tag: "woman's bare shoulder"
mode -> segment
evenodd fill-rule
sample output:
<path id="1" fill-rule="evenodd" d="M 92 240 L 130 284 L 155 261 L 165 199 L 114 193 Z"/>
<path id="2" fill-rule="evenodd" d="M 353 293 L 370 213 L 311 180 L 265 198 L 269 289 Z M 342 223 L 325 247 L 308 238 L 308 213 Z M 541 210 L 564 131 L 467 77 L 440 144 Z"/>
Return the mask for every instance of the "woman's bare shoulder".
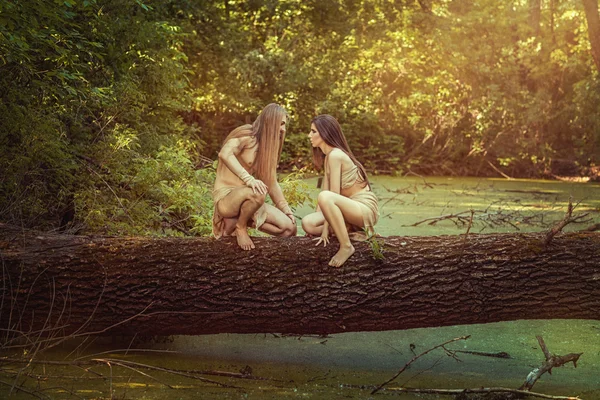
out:
<path id="1" fill-rule="evenodd" d="M 352 161 L 348 155 L 342 150 L 338 148 L 334 148 L 329 154 L 328 156 L 329 162 L 334 162 L 343 164 L 347 164 L 348 162 L 352 163 Z"/>

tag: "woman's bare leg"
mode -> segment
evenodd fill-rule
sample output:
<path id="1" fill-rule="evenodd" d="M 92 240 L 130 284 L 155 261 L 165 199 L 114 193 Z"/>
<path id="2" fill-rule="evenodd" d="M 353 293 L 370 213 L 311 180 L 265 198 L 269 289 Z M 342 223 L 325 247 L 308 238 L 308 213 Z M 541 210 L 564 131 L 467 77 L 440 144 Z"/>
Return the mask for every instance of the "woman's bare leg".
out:
<path id="1" fill-rule="evenodd" d="M 339 267 L 344 264 L 347 260 L 355 251 L 354 247 L 351 243 L 348 234 L 346 223 L 357 226 L 364 226 L 363 216 L 361 207 L 359 203 L 349 198 L 330 191 L 321 191 L 318 197 L 318 204 L 325 218 L 338 239 L 340 246 L 339 250 L 332 258 L 329 263 L 330 266 Z"/>
<path id="2" fill-rule="evenodd" d="M 323 226 L 325 219 L 322 212 L 319 211 L 309 214 L 302 218 L 302 228 L 308 235 L 313 236 L 319 236 L 322 234 Z"/>

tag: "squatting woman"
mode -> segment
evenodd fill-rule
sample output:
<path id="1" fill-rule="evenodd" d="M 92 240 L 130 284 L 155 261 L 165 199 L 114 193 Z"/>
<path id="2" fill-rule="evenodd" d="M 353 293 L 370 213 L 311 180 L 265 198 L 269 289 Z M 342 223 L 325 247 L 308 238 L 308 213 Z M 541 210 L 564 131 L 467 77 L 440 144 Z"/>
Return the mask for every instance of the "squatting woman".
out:
<path id="1" fill-rule="evenodd" d="M 319 237 L 316 245 L 329 243 L 330 230 L 336 235 L 340 246 L 338 251 L 329 262 L 329 266 L 340 267 L 356 251 L 349 238 L 349 232 L 364 230 L 368 234 L 373 234 L 373 228 L 379 217 L 377 199 L 371 188 L 365 169 L 352 153 L 346 139 L 338 122 L 333 116 L 324 114 L 317 116 L 312 120 L 309 136 L 313 149 L 313 160 L 317 169 L 324 169 L 323 190 L 319 193 L 317 201 L 317 211 L 306 216 L 302 220 L 302 227 L 307 234 Z"/>

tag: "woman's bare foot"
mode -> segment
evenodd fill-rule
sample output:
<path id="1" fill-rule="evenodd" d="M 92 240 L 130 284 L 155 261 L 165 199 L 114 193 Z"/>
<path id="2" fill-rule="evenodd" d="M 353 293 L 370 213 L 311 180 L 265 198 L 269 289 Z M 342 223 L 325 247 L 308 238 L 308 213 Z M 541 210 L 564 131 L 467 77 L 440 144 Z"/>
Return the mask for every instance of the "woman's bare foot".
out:
<path id="1" fill-rule="evenodd" d="M 235 237 L 236 235 L 238 245 L 244 250 L 250 250 L 255 248 L 255 246 L 248 234 L 247 229 L 240 228 L 236 228 L 234 232 Z"/>
<path id="2" fill-rule="evenodd" d="M 355 251 L 355 247 L 350 244 L 347 246 L 341 246 L 336 254 L 332 258 L 329 263 L 330 266 L 339 267 L 343 265 L 347 260 Z"/>

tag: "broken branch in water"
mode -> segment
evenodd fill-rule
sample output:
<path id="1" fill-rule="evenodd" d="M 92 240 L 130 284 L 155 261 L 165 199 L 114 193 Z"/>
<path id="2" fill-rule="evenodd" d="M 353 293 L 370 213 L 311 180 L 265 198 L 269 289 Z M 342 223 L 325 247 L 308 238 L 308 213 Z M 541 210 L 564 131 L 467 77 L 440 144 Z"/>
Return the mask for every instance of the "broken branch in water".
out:
<path id="1" fill-rule="evenodd" d="M 152 365 L 123 360 L 121 359 L 93 359 L 92 362 L 109 364 L 108 363 L 130 369 L 144 376 L 149 377 L 161 383 L 170 388 L 172 387 L 165 383 L 159 381 L 155 378 L 141 371 L 141 369 L 147 369 L 175 375 L 178 375 L 208 383 L 214 384 L 222 387 L 231 388 L 239 388 L 239 387 L 222 383 L 217 381 L 201 377 L 195 374 L 188 373 L 187 371 L 176 370 L 167 368 L 157 367 Z"/>
<path id="2" fill-rule="evenodd" d="M 564 356 L 558 356 L 550 353 L 542 337 L 540 336 L 536 336 L 539 344 L 545 356 L 545 360 L 541 367 L 537 368 L 530 372 L 525 381 L 518 390 L 529 391 L 540 377 L 546 372 L 551 373 L 553 367 L 560 367 L 569 362 L 573 362 L 574 368 L 579 358 L 583 353 L 571 353 Z"/>
<path id="3" fill-rule="evenodd" d="M 450 350 L 454 353 L 461 353 L 475 355 L 488 357 L 497 358 L 501 358 L 510 359 L 512 358 L 508 353 L 504 352 L 493 353 L 487 352 L 474 351 L 462 350 Z"/>
<path id="4" fill-rule="evenodd" d="M 442 215 L 443 216 L 433 217 L 427 218 L 409 225 L 412 226 L 417 226 L 426 222 L 430 225 L 434 225 L 439 222 L 445 220 L 452 220 L 455 224 L 458 222 L 462 224 L 467 224 L 470 218 L 463 215 L 465 214 L 476 213 L 480 214 L 484 211 L 476 210 L 468 210 L 470 211 L 465 211 L 457 213 Z"/>
<path id="5" fill-rule="evenodd" d="M 579 397 L 565 396 L 556 396 L 533 392 L 530 391 L 537 380 L 546 372 L 551 373 L 552 368 L 561 366 L 572 361 L 575 367 L 578 360 L 582 353 L 573 353 L 563 356 L 557 356 L 550 353 L 541 336 L 536 336 L 543 352 L 546 360 L 542 366 L 533 370 L 527 377 L 525 383 L 518 389 L 513 389 L 498 387 L 467 389 L 433 389 L 405 388 L 401 387 L 397 388 L 387 388 L 386 391 L 427 394 L 451 395 L 461 399 L 467 399 L 469 395 L 500 393 L 506 393 L 508 399 L 516 398 L 510 395 L 516 395 L 521 399 L 523 395 L 541 398 L 559 400 L 579 400 Z M 375 388 L 370 394 L 376 393 L 399 376 L 403 372 L 415 361 L 422 356 L 438 348 L 443 348 L 447 355 L 456 359 L 456 353 L 458 352 L 502 358 L 512 358 L 506 353 L 488 353 L 473 351 L 450 350 L 445 347 L 448 344 L 455 341 L 468 339 L 470 335 L 453 339 L 433 347 L 415 356 L 397 373 L 392 378 Z"/>
<path id="6" fill-rule="evenodd" d="M 600 230 L 600 223 L 596 223 L 596 224 L 591 225 L 584 229 L 583 230 L 583 231 L 587 231 L 591 232 L 595 231 Z"/>
<path id="7" fill-rule="evenodd" d="M 580 400 L 580 397 L 562 396 L 556 396 L 539 393 L 507 388 L 497 387 L 482 388 L 464 389 L 425 389 L 403 388 L 388 388 L 387 391 L 401 393 L 437 394 L 440 395 L 450 395 L 454 396 L 474 394 L 481 394 L 502 393 L 528 396 L 546 399 L 559 400 Z"/>
<path id="8" fill-rule="evenodd" d="M 486 161 L 494 171 L 495 171 L 508 180 L 510 180 L 514 179 L 503 172 L 495 166 L 488 160 L 486 160 Z"/>
<path id="9" fill-rule="evenodd" d="M 475 222 L 479 222 L 492 228 L 509 225 L 519 231 L 518 225 L 545 225 L 544 221 L 544 214 L 526 215 L 517 210 L 509 211 L 500 207 L 494 211 L 490 209 L 494 206 L 498 206 L 498 204 L 494 203 L 488 206 L 485 210 L 476 210 L 472 209 L 454 213 L 442 215 L 435 217 L 430 217 L 405 226 L 417 226 L 426 223 L 431 226 L 435 225 L 439 222 L 446 221 L 451 221 L 458 227 L 471 225 Z"/>
<path id="10" fill-rule="evenodd" d="M 370 393 L 374 394 L 381 390 L 382 388 L 397 378 L 401 374 L 414 362 L 421 357 L 438 348 L 443 347 L 448 344 L 456 341 L 469 339 L 470 335 L 467 335 L 447 341 L 434 347 L 427 350 L 418 355 L 416 355 L 407 363 L 391 378 L 385 382 L 381 384 Z"/>
<path id="11" fill-rule="evenodd" d="M 570 198 L 565 216 L 559 223 L 554 226 L 548 231 L 544 242 L 544 246 L 549 245 L 555 235 L 562 231 L 565 226 L 571 223 L 576 223 L 587 222 L 590 220 L 582 221 L 589 213 L 573 216 L 572 217 L 572 213 L 578 204 L 573 206 L 572 202 L 572 198 Z"/>
<path id="12" fill-rule="evenodd" d="M 538 213 L 529 215 L 524 212 L 502 208 L 502 204 L 492 203 L 484 210 L 469 210 L 432 217 L 426 218 L 409 225 L 402 225 L 415 227 L 425 223 L 429 225 L 433 226 L 442 221 L 451 221 L 458 227 L 468 226 L 470 228 L 476 222 L 480 223 L 488 227 L 495 228 L 509 225 L 518 230 L 520 225 L 548 227 L 552 224 L 544 221 L 547 214 L 543 213 Z M 592 221 L 592 218 L 585 219 L 590 213 L 572 216 L 572 211 L 576 208 L 572 204 L 570 199 L 566 216 L 563 220 L 551 228 L 548 233 L 546 241 L 549 243 L 555 235 L 561 231 L 567 225 L 573 223 L 580 224 Z M 600 224 L 596 224 L 584 229 L 586 231 L 594 231 L 600 229 Z M 498 207 L 495 211 L 492 207 Z"/>

